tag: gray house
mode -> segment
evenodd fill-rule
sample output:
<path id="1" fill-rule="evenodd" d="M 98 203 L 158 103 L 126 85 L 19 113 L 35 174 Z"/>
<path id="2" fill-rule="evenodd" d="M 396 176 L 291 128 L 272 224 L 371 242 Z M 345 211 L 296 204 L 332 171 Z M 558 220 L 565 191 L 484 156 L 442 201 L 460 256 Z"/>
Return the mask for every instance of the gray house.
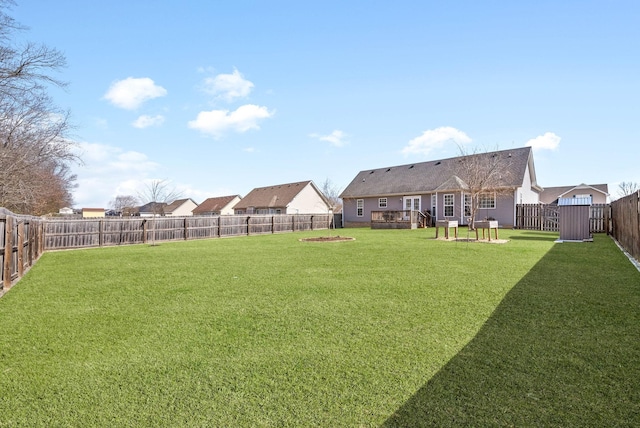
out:
<path id="1" fill-rule="evenodd" d="M 501 227 L 512 227 L 516 222 L 516 203 L 538 203 L 540 193 L 543 189 L 537 185 L 533 157 L 531 147 L 519 148 L 382 168 L 360 171 L 340 195 L 343 201 L 343 219 L 345 227 L 370 226 L 373 216 L 382 211 L 420 211 L 434 220 L 456 220 L 461 224 L 466 224 L 470 214 L 471 197 L 468 184 L 460 177 L 460 164 L 466 161 L 481 164 L 485 161 L 496 166 L 498 181 L 494 191 L 480 195 L 475 220 L 492 219 L 497 220 Z"/>

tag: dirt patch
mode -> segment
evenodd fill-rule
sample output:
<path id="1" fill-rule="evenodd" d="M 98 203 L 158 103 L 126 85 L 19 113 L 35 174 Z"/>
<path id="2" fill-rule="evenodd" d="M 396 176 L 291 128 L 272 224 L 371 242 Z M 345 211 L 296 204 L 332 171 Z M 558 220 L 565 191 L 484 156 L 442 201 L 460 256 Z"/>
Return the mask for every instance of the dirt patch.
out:
<path id="1" fill-rule="evenodd" d="M 324 236 L 318 237 L 304 238 L 300 239 L 300 241 L 305 242 L 335 242 L 352 241 L 356 239 L 351 237 L 339 236 L 340 235 L 336 236 Z"/>

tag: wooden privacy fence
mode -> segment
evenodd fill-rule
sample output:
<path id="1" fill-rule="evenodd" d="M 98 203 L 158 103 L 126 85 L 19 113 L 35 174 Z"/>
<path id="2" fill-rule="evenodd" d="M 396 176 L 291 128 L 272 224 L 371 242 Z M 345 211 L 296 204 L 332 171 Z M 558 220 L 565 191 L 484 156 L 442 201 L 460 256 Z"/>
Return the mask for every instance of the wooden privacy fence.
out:
<path id="1" fill-rule="evenodd" d="M 43 229 L 43 219 L 35 217 L 16 215 L 4 208 L 0 208 L 0 280 L 0 296 L 5 292 L 19 279 L 23 276 L 26 272 L 37 260 L 44 250 L 42 237 Z"/>
<path id="2" fill-rule="evenodd" d="M 640 261 L 640 191 L 612 202 L 611 206 L 612 228 L 612 235 L 631 256 Z"/>
<path id="3" fill-rule="evenodd" d="M 541 204 L 516 204 L 516 229 L 552 231 L 559 231 L 558 214 L 558 207 L 555 205 Z M 607 204 L 592 204 L 590 208 L 589 220 L 591 233 L 609 233 L 611 221 L 611 206 Z"/>
<path id="4" fill-rule="evenodd" d="M 249 215 L 174 217 L 127 217 L 91 219 L 47 219 L 44 224 L 44 250 L 53 250 L 147 243 L 184 240 L 203 239 L 224 237 L 326 229 L 330 227 L 331 216 L 327 214 L 294 214 L 292 215 Z"/>

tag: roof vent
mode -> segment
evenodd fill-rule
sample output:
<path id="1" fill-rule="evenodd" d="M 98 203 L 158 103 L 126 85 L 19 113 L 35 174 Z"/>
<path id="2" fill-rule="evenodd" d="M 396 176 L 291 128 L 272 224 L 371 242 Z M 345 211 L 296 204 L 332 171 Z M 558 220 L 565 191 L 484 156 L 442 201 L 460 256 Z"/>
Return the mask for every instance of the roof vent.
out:
<path id="1" fill-rule="evenodd" d="M 414 168 L 414 165 L 412 165 L 408 168 L 410 169 Z"/>
<path id="2" fill-rule="evenodd" d="M 388 172 L 392 169 L 390 168 L 389 168 L 385 171 Z"/>
<path id="3" fill-rule="evenodd" d="M 434 164 L 436 165 L 440 165 L 441 163 L 441 161 L 438 161 Z"/>

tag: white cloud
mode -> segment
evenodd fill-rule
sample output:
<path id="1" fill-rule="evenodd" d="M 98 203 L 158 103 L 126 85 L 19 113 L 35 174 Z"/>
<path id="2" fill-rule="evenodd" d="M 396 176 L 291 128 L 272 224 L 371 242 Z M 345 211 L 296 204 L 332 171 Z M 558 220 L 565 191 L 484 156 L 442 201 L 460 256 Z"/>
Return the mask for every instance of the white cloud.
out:
<path id="1" fill-rule="evenodd" d="M 338 147 L 342 147 L 348 143 L 345 139 L 347 135 L 343 131 L 339 130 L 335 130 L 329 135 L 310 134 L 310 137 L 315 138 L 321 141 L 325 141 L 329 142 L 333 146 Z"/>
<path id="2" fill-rule="evenodd" d="M 204 84 L 204 91 L 211 94 L 230 102 L 234 100 L 234 99 L 247 97 L 253 89 L 254 85 L 251 81 L 245 79 L 243 75 L 235 68 L 232 74 L 218 74 L 217 76 L 205 79 Z"/>
<path id="3" fill-rule="evenodd" d="M 213 137 L 218 138 L 224 133 L 228 131 L 233 131 L 241 133 L 245 132 L 251 129 L 259 129 L 258 121 L 272 117 L 274 113 L 269 111 L 266 107 L 248 104 L 240 107 L 234 111 L 222 110 L 203 111 L 199 113 L 196 119 L 188 122 L 188 127 L 192 129 L 196 129 L 206 134 L 212 135 Z"/>
<path id="4" fill-rule="evenodd" d="M 551 132 L 546 132 L 545 134 L 529 140 L 525 145 L 532 147 L 534 151 L 546 149 L 547 150 L 556 150 L 560 143 L 561 138 L 555 134 Z"/>
<path id="5" fill-rule="evenodd" d="M 165 121 L 165 117 L 161 115 L 152 116 L 148 115 L 142 115 L 132 123 L 132 127 L 133 126 L 137 128 L 142 129 L 153 126 L 159 126 Z"/>
<path id="6" fill-rule="evenodd" d="M 163 87 L 156 85 L 152 79 L 148 78 L 138 78 L 128 77 L 126 79 L 114 82 L 103 97 L 116 106 L 125 109 L 132 110 L 137 108 L 146 101 L 167 95 L 167 91 Z"/>
<path id="7" fill-rule="evenodd" d="M 79 155 L 83 160 L 84 164 L 73 168 L 78 177 L 78 187 L 74 192 L 74 198 L 78 207 L 106 207 L 107 203 L 118 195 L 137 195 L 137 190 L 142 182 L 151 174 L 159 169 L 160 165 L 150 159 L 146 154 L 104 144 L 81 142 L 78 146 Z"/>
<path id="8" fill-rule="evenodd" d="M 411 154 L 422 154 L 426 155 L 435 149 L 443 147 L 446 143 L 452 143 L 460 145 L 469 143 L 473 140 L 465 133 L 452 127 L 439 127 L 432 130 L 424 131 L 422 135 L 409 141 L 408 145 L 403 148 L 401 152 L 406 155 Z"/>

